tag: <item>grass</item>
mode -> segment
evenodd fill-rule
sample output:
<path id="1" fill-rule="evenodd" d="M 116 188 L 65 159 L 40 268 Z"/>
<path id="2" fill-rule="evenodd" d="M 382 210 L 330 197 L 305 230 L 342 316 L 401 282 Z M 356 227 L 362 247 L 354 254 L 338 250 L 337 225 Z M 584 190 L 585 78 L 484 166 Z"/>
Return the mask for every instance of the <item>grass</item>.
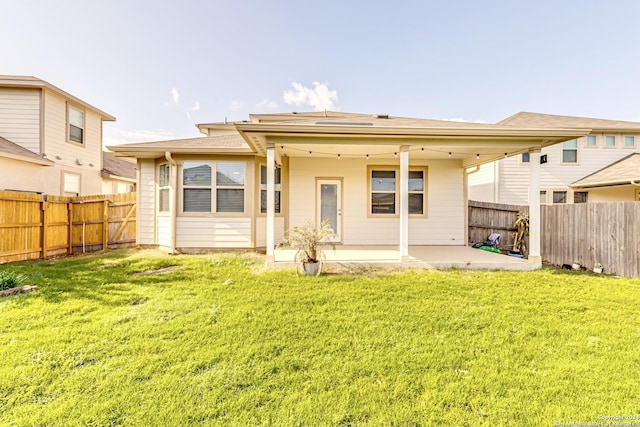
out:
<path id="1" fill-rule="evenodd" d="M 28 275 L 38 291 L 0 299 L 0 425 L 30 426 L 41 425 L 292 425 L 550 425 L 565 422 L 597 422 L 600 416 L 628 416 L 640 414 L 637 396 L 640 359 L 640 281 L 549 269 L 521 273 L 505 272 L 425 271 L 387 272 L 362 269 L 351 273 L 298 278 L 293 271 L 260 271 L 261 258 L 249 255 L 180 256 L 170 257 L 150 251 L 114 251 L 101 256 L 14 264 L 0 268 Z M 160 274 L 139 274 L 162 269 Z"/>

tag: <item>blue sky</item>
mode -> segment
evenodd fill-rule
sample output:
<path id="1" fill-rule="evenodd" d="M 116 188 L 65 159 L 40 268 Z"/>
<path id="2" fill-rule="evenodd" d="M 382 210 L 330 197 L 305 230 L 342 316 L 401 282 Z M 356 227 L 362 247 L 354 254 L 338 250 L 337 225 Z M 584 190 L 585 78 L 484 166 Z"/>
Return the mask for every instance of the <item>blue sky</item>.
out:
<path id="1" fill-rule="evenodd" d="M 640 121 L 640 2 L 575 0 L 497 1 L 319 1 L 161 1 L 112 0 L 105 2 L 66 0 L 3 0 L 0 16 L 0 74 L 35 75 L 117 117 L 117 122 L 105 124 L 104 139 L 107 144 L 199 136 L 195 123 L 246 119 L 249 113 L 301 111 L 327 108 L 345 111 L 443 119 L 495 122 L 519 111 L 527 111 Z"/>

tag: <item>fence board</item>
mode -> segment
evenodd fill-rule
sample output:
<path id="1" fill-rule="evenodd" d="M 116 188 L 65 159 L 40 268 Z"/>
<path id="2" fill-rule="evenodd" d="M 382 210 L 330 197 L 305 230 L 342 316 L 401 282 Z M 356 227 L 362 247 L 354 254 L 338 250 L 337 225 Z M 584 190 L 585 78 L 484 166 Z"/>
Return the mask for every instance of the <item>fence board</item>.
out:
<path id="1" fill-rule="evenodd" d="M 501 235 L 501 246 L 505 248 L 512 248 L 514 243 L 514 236 L 516 229 L 514 226 L 519 212 L 528 214 L 528 206 L 523 206 L 483 202 L 469 200 L 468 205 L 469 243 L 485 241 L 490 234 L 497 233 Z"/>
<path id="2" fill-rule="evenodd" d="M 135 193 L 73 197 L 53 196 L 44 197 L 38 194 L 0 191 L 0 263 L 42 258 L 76 252 L 98 250 L 110 247 L 130 246 L 135 243 L 135 206 L 136 200 Z M 132 210 L 133 219 L 125 217 Z M 121 229 L 119 236 L 115 234 Z"/>

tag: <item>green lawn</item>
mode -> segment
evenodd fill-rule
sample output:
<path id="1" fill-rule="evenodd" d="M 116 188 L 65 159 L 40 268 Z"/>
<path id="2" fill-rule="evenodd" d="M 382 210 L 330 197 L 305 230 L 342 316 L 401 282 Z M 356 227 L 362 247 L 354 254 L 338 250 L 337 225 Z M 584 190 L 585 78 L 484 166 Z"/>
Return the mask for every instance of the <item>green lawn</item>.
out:
<path id="1" fill-rule="evenodd" d="M 293 271 L 261 271 L 262 259 L 254 255 L 167 256 L 151 251 L 116 251 L 98 256 L 0 266 L 4 270 L 28 274 L 38 291 L 0 299 L 0 425 L 164 425 L 175 426 L 200 425 L 529 425 L 552 426 L 556 423 L 599 422 L 601 416 L 640 416 L 639 386 L 640 382 L 640 281 L 547 269 L 536 272 L 409 271 L 400 273 L 362 270 L 313 278 L 296 276 Z M 173 266 L 180 267 L 160 274 L 134 274 Z"/>

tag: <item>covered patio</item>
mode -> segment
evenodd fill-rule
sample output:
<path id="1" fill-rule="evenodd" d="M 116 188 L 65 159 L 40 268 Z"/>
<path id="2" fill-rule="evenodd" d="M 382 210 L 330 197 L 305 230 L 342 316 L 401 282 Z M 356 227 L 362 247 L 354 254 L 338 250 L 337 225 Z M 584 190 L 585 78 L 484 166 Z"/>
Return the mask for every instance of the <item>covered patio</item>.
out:
<path id="1" fill-rule="evenodd" d="M 330 268 L 337 267 L 358 267 L 367 266 L 438 269 L 502 270 L 511 271 L 530 271 L 536 269 L 539 265 L 520 258 L 485 251 L 464 246 L 408 246 L 408 261 L 400 262 L 400 249 L 396 246 L 325 245 L 323 249 L 325 258 L 325 266 Z M 294 259 L 296 251 L 293 249 L 279 248 L 274 251 L 274 268 L 291 268 L 295 266 Z"/>

